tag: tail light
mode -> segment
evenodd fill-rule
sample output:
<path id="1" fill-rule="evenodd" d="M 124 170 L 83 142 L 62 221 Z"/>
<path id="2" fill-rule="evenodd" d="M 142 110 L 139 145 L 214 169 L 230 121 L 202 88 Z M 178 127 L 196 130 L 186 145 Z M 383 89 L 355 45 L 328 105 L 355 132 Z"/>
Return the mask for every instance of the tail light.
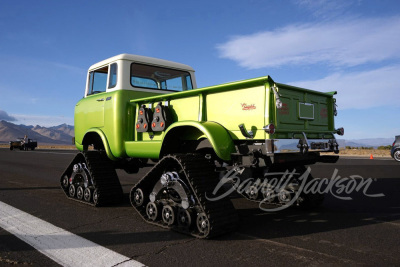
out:
<path id="1" fill-rule="evenodd" d="M 275 126 L 274 124 L 270 124 L 266 126 L 262 129 L 264 129 L 266 133 L 273 134 L 275 133 Z"/>

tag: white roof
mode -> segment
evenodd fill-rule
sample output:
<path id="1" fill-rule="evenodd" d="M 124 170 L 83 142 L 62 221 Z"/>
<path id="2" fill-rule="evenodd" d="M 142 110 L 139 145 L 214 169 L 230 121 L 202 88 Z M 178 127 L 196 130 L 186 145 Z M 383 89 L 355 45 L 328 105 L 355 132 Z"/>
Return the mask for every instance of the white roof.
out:
<path id="1" fill-rule="evenodd" d="M 128 54 L 122 54 L 106 59 L 91 66 L 90 66 L 89 70 L 98 68 L 118 60 L 126 60 L 134 62 L 160 66 L 169 67 L 176 69 L 184 70 L 189 71 L 193 71 L 195 70 L 191 67 L 187 65 L 170 61 L 161 59 L 143 56 Z"/>

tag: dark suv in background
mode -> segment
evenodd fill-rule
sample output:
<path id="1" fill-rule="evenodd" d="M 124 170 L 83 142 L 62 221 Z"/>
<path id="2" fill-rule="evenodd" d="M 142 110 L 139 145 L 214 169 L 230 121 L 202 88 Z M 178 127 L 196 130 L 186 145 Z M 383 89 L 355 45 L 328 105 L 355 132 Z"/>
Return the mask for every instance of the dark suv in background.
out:
<path id="1" fill-rule="evenodd" d="M 400 162 L 400 135 L 395 137 L 395 141 L 393 143 L 391 151 L 391 155 L 396 161 Z"/>

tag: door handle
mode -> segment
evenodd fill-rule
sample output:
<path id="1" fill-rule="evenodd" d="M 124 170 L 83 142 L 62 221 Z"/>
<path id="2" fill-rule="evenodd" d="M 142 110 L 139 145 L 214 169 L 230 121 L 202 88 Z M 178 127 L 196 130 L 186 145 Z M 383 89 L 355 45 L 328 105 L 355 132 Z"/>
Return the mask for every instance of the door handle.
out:
<path id="1" fill-rule="evenodd" d="M 95 100 L 99 102 L 104 101 L 104 98 L 100 98 L 102 99 L 100 99 Z"/>

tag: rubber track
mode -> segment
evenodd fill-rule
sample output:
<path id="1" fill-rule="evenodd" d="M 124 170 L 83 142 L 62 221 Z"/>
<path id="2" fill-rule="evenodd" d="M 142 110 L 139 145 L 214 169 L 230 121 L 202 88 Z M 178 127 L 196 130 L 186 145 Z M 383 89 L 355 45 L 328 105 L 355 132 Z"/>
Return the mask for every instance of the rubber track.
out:
<path id="1" fill-rule="evenodd" d="M 232 203 L 228 197 L 217 201 L 208 201 L 205 196 L 213 197 L 212 193 L 219 181 L 217 174 L 214 170 L 214 166 L 200 154 L 179 154 L 166 156 L 153 167 L 131 190 L 130 198 L 132 205 L 144 220 L 149 223 L 168 229 L 191 235 L 198 238 L 208 238 L 217 236 L 231 231 L 235 229 L 238 221 L 238 217 Z M 163 173 L 171 164 L 178 164 L 182 169 L 188 181 L 188 185 L 193 193 L 196 202 L 207 216 L 210 224 L 210 231 L 208 235 L 204 236 L 197 233 L 196 222 L 196 213 L 192 220 L 192 225 L 195 230 L 190 232 L 181 228 L 178 225 L 168 226 L 162 223 L 162 220 L 158 222 L 149 221 L 145 211 L 145 207 L 148 202 L 148 197 L 152 190 L 154 185 L 160 178 Z M 133 194 L 137 188 L 141 188 L 145 196 L 145 201 L 143 205 L 138 208 L 134 205 L 132 200 Z"/>
<path id="2" fill-rule="evenodd" d="M 121 202 L 123 198 L 123 193 L 121 185 L 113 164 L 111 160 L 107 156 L 105 152 L 93 151 L 85 151 L 87 152 L 78 153 L 67 168 L 61 177 L 61 186 L 64 192 L 69 199 L 82 203 L 93 206 L 102 206 L 116 204 Z M 97 189 L 99 196 L 99 200 L 97 204 L 94 204 L 93 201 L 89 202 L 75 198 L 70 197 L 68 193 L 68 189 L 64 189 L 62 186 L 62 178 L 66 175 L 71 178 L 72 173 L 73 165 L 84 160 L 94 183 L 94 189 Z"/>

